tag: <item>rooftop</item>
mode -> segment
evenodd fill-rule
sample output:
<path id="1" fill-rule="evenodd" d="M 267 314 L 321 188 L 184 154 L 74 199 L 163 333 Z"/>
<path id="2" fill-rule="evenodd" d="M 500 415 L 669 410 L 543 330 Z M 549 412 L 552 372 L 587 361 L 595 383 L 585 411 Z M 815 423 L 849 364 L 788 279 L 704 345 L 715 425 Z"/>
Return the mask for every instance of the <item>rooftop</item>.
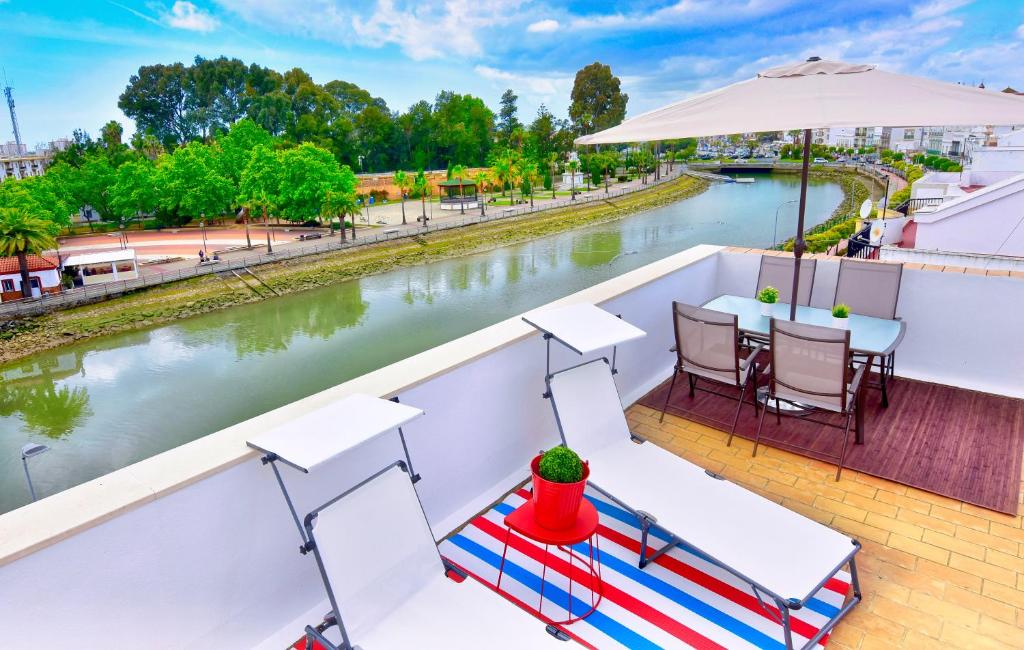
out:
<path id="1" fill-rule="evenodd" d="M 725 549 L 763 553 L 765 543 L 791 529 L 857 539 L 862 599 L 828 636 L 828 647 L 844 650 L 903 647 L 1021 647 L 1024 631 L 1024 538 L 1021 477 L 1024 394 L 1016 359 L 1023 358 L 1024 280 L 1005 271 L 981 274 L 908 264 L 903 271 L 897 314 L 906 325 L 886 410 L 873 389 L 866 400 L 866 439 L 836 482 L 834 463 L 778 448 L 804 425 L 791 417 L 765 426 L 771 442 L 754 456 L 746 436 L 754 413 L 745 408 L 739 435 L 728 447 L 725 433 L 670 408 L 663 424 L 649 404 L 675 364 L 671 301 L 701 305 L 722 295 L 753 296 L 761 257 L 781 253 L 700 245 L 556 301 L 548 309 L 589 302 L 645 332 L 645 337 L 621 336 L 614 355 L 593 345 L 547 347 L 540 333 L 517 316 L 0 517 L 0 600 L 14 605 L 0 610 L 0 646 L 16 646 L 54 618 L 84 646 L 102 646 L 114 638 L 151 638 L 154 621 L 175 620 L 159 632 L 167 645 L 280 648 L 293 644 L 329 608 L 316 561 L 296 551 L 300 540 L 273 475 L 246 441 L 327 420 L 344 427 L 345 416 L 310 417 L 336 410 L 353 394 L 394 398 L 425 413 L 403 425 L 404 435 L 368 437 L 303 473 L 282 466 L 282 477 L 299 514 L 316 511 L 316 535 L 340 529 L 343 540 L 374 534 L 372 552 L 343 554 L 354 572 L 386 569 L 398 534 L 386 534 L 385 498 L 370 500 L 353 525 L 341 525 L 326 511 L 334 496 L 363 484 L 371 470 L 408 458 L 421 478 L 414 486 L 419 505 L 405 514 L 410 525 L 425 516 L 432 554 L 434 539 L 448 555 L 459 542 L 477 558 L 501 557 L 501 513 L 521 502 L 530 458 L 559 441 L 560 426 L 543 394 L 546 372 L 610 356 L 616 363 L 614 382 L 632 432 L 769 501 L 716 481 L 702 485 L 736 499 L 733 507 L 699 510 L 705 495 L 655 494 L 661 504 L 685 500 L 695 512 L 678 534 L 701 534 L 706 554 L 677 546 L 642 571 L 636 568 L 639 529 L 615 503 L 601 502 L 600 550 L 609 589 L 593 617 L 564 629 L 596 647 L 613 647 L 611 629 L 633 633 L 625 647 L 694 645 L 694 634 L 725 647 L 781 647 L 779 626 L 760 594 L 714 561 Z M 469 579 L 468 584 L 431 586 L 453 597 L 441 612 L 414 596 L 401 608 L 404 615 L 463 616 L 467 600 L 482 612 L 498 614 L 527 635 L 508 637 L 518 645 L 544 645 L 543 624 Z M 841 606 L 852 576 L 840 570 L 817 598 L 795 613 L 794 633 L 806 639 Z M 817 255 L 810 307 L 831 307 L 836 291 L 838 259 Z M 785 525 L 762 528 L 764 534 L 706 544 L 717 524 L 746 525 L 766 516 Z M 511 581 L 526 586 L 539 560 L 519 543 Z M 674 458 L 645 445 L 651 464 L 640 466 L 635 483 L 649 481 Z M 574 416 L 618 409 L 613 397 L 595 395 Z M 375 599 L 345 591 L 341 610 L 365 612 Z M 462 635 L 473 621 L 443 629 L 456 648 L 480 642 Z M 590 455 L 596 484 L 613 478 L 596 452 Z M 780 556 L 765 576 L 801 558 Z M 370 623 L 394 619 L 379 613 Z M 701 471 L 692 480 L 713 481 Z M 382 624 L 394 634 L 400 623 Z"/>
<path id="2" fill-rule="evenodd" d="M 58 268 L 57 262 L 48 258 L 37 255 L 28 255 L 29 272 L 51 270 Z M 0 274 L 16 274 L 20 273 L 19 260 L 15 257 L 0 257 Z"/>

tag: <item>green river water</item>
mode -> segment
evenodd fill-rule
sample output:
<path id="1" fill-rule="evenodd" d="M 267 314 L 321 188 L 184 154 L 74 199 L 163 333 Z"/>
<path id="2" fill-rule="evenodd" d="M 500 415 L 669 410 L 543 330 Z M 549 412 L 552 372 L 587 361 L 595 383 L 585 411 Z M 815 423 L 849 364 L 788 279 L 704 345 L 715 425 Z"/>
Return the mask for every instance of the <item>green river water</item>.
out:
<path id="1" fill-rule="evenodd" d="M 614 222 L 588 227 L 484 253 L 391 272 L 204 315 L 147 330 L 105 337 L 41 353 L 0 369 L 0 514 L 25 504 L 30 500 L 19 453 L 25 442 L 45 442 L 52 450 L 29 461 L 33 480 L 41 498 L 203 436 L 697 244 L 770 245 L 776 207 L 798 196 L 799 180 L 796 175 L 759 175 L 754 184 L 715 184 L 701 195 Z M 826 219 L 842 199 L 842 191 L 834 182 L 812 182 L 808 196 L 808 227 Z M 796 218 L 793 204 L 781 210 L 778 227 L 780 240 L 793 234 Z"/>

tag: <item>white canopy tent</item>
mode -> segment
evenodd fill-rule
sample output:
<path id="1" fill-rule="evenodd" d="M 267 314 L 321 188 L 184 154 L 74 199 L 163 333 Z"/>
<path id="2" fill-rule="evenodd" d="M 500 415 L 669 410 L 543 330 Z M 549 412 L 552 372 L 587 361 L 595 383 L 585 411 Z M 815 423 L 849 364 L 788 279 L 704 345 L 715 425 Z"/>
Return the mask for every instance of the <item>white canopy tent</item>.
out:
<path id="1" fill-rule="evenodd" d="M 654 141 L 749 132 L 804 130 L 802 183 L 799 204 L 798 230 L 794 246 L 795 264 L 793 295 L 797 295 L 800 259 L 805 247 L 803 236 L 811 130 L 817 128 L 877 126 L 915 126 L 971 124 L 998 125 L 1024 124 L 1024 97 L 879 70 L 872 65 L 827 61 L 812 56 L 808 61 L 768 69 L 755 77 L 645 113 L 606 130 L 578 138 L 575 144 L 584 145 Z M 791 319 L 795 317 L 796 304 L 791 306 Z"/>

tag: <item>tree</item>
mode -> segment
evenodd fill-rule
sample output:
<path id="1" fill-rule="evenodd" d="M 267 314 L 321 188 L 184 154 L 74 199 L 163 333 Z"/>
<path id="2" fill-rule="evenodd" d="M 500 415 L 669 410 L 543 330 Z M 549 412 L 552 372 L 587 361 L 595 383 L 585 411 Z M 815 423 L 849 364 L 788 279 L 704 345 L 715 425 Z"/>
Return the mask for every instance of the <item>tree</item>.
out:
<path id="1" fill-rule="evenodd" d="M 250 158 L 240 178 L 238 200 L 251 212 L 261 212 L 266 226 L 267 252 L 273 253 L 268 220 L 269 212 L 276 210 L 279 204 L 282 178 L 279 154 L 265 145 L 257 145 L 251 153 Z"/>
<path id="2" fill-rule="evenodd" d="M 157 172 L 155 166 L 147 160 L 128 162 L 117 169 L 115 182 L 109 191 L 111 205 L 114 212 L 123 221 L 129 220 L 134 217 L 139 219 L 139 228 L 144 228 L 141 219 L 142 215 L 152 213 L 159 207 L 159 200 L 156 190 L 156 184 Z"/>
<path id="3" fill-rule="evenodd" d="M 474 180 L 480 191 L 480 205 L 481 215 L 484 215 L 486 198 L 485 187 L 490 179 L 490 174 L 488 170 L 478 170 L 474 176 Z"/>
<path id="4" fill-rule="evenodd" d="M 234 123 L 226 134 L 217 139 L 215 145 L 217 168 L 221 175 L 228 179 L 234 187 L 237 194 L 241 176 L 255 147 L 262 145 L 273 148 L 274 138 L 264 129 L 251 120 L 246 118 Z M 232 203 L 236 205 L 234 198 Z"/>
<path id="5" fill-rule="evenodd" d="M 395 184 L 399 189 L 401 197 L 402 223 L 403 225 L 407 224 L 406 214 L 404 204 L 408 190 L 413 186 L 413 179 L 405 171 L 399 170 L 394 173 L 394 180 Z"/>
<path id="6" fill-rule="evenodd" d="M 628 95 L 621 92 L 619 78 L 613 75 L 609 66 L 596 62 L 583 68 L 577 72 L 571 94 L 571 103 L 569 109 L 569 116 L 578 134 L 585 134 L 606 129 L 621 123 L 625 115 Z"/>
<path id="7" fill-rule="evenodd" d="M 228 209 L 234 194 L 232 183 L 221 174 L 211 149 L 199 142 L 192 142 L 171 154 L 162 158 L 157 177 L 160 197 L 160 206 L 172 214 L 176 222 L 183 217 L 193 218 L 218 217 Z"/>
<path id="8" fill-rule="evenodd" d="M 6 257 L 17 256 L 21 278 L 21 291 L 23 298 L 31 297 L 31 278 L 29 273 L 28 254 L 38 254 L 55 245 L 56 224 L 48 220 L 37 210 L 25 207 L 2 207 L 0 211 L 0 256 Z"/>
<path id="9" fill-rule="evenodd" d="M 329 192 L 339 194 L 350 194 L 354 198 L 357 181 L 353 172 L 346 166 L 341 166 L 328 150 L 306 143 L 298 147 L 282 151 L 281 158 L 280 212 L 287 220 L 301 222 L 313 219 L 322 219 L 324 206 Z"/>
<path id="10" fill-rule="evenodd" d="M 451 169 L 451 175 L 456 178 L 458 182 L 460 201 L 460 213 L 465 215 L 463 196 L 463 175 L 465 174 L 466 170 L 465 166 L 461 164 L 456 164 Z"/>
<path id="11" fill-rule="evenodd" d="M 429 187 L 429 182 L 423 169 L 420 169 L 417 173 L 413 185 L 413 189 L 421 196 L 422 214 L 421 219 L 424 227 L 428 226 L 427 225 L 426 198 Z"/>
<path id="12" fill-rule="evenodd" d="M 501 96 L 499 113 L 497 127 L 497 132 L 500 143 L 507 147 L 513 146 L 511 142 L 515 133 L 522 126 L 517 117 L 517 103 L 518 97 L 512 89 L 507 89 Z"/>

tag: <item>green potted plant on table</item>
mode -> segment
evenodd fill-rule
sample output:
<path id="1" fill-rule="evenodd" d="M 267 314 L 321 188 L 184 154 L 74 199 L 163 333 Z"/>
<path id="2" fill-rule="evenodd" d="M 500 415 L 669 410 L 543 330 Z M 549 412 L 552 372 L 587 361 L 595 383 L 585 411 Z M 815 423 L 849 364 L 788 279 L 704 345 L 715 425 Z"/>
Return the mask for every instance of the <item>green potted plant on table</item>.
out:
<path id="1" fill-rule="evenodd" d="M 832 309 L 833 323 L 833 327 L 841 329 L 848 329 L 848 321 L 850 313 L 850 309 L 848 305 L 840 303 L 835 305 Z"/>
<path id="2" fill-rule="evenodd" d="M 773 306 L 778 302 L 779 296 L 779 290 L 771 286 L 765 286 L 757 295 L 757 299 L 761 304 L 761 314 L 764 316 L 772 316 L 773 310 Z"/>
<path id="3" fill-rule="evenodd" d="M 534 458 L 531 464 L 533 487 L 534 518 L 541 527 L 556 530 L 570 528 L 575 524 L 582 500 L 586 482 L 589 476 L 589 468 L 587 463 L 583 462 L 575 452 L 565 446 L 558 446 L 540 454 Z"/>

